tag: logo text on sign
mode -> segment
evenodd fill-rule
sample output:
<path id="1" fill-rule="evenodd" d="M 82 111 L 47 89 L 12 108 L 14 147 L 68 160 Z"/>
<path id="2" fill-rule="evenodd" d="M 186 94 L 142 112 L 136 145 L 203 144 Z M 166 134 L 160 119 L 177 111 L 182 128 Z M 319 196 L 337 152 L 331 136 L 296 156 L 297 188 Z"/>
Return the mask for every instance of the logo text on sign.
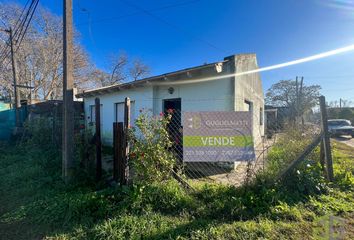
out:
<path id="1" fill-rule="evenodd" d="M 253 160 L 255 158 L 252 134 L 252 116 L 251 112 L 185 112 L 183 119 L 183 148 L 184 156 L 183 158 L 185 162 L 222 162 L 245 161 Z"/>

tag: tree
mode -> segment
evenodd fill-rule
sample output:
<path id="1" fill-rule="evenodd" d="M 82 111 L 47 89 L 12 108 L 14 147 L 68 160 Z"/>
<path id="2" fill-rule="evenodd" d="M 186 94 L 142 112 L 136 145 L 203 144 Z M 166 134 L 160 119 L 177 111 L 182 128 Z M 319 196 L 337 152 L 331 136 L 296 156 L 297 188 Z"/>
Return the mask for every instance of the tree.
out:
<path id="1" fill-rule="evenodd" d="M 150 74 L 150 67 L 144 63 L 139 59 L 133 59 L 131 62 L 126 54 L 126 53 L 122 52 L 118 54 L 111 54 L 109 57 L 109 72 L 105 73 L 105 78 L 102 78 L 102 86 L 107 86 L 116 84 L 120 84 L 125 82 L 134 81 L 146 77 Z"/>
<path id="2" fill-rule="evenodd" d="M 338 100 L 330 101 L 328 104 L 329 107 L 333 108 L 337 108 L 341 107 L 344 108 L 352 106 L 354 102 L 349 100 L 344 99 L 340 99 L 338 102 Z"/>
<path id="3" fill-rule="evenodd" d="M 31 93 L 33 98 L 45 100 L 62 98 L 63 49 L 62 18 L 53 14 L 47 10 L 39 7 L 36 12 L 27 31 L 27 33 L 20 46 L 16 42 L 16 56 L 18 84 L 22 85 L 33 86 Z M 88 54 L 80 43 L 79 33 L 74 30 L 74 85 L 79 92 L 85 89 L 112 85 L 134 80 L 145 77 L 149 74 L 149 67 L 140 60 L 134 60 L 130 62 L 126 54 L 122 53 L 111 56 L 108 71 L 99 69 L 91 62 Z M 10 27 L 15 28 L 17 20 L 19 19 L 23 6 L 10 3 L 0 3 L 0 23 L 6 28 Z M 1 61 L 3 54 L 0 57 L 0 94 L 13 98 L 12 72 L 9 55 L 4 61 Z M 6 49 L 6 41 L 9 37 L 4 33 L 0 32 L 0 54 L 2 54 L 2 49 Z M 26 89 L 20 89 L 20 93 L 21 99 L 29 99 L 30 94 L 30 90 Z"/>
<path id="4" fill-rule="evenodd" d="M 127 78 L 127 76 L 125 72 L 125 68 L 127 67 L 128 62 L 128 58 L 126 54 L 125 53 L 121 53 L 118 55 L 114 54 L 110 56 L 111 68 L 109 81 L 104 85 L 111 85 L 124 82 Z"/>
<path id="5" fill-rule="evenodd" d="M 62 96 L 62 75 L 63 69 L 62 65 L 63 59 L 62 43 L 63 45 L 62 34 L 62 21 L 61 17 L 57 16 L 42 8 L 38 8 L 27 31 L 27 33 L 21 44 L 15 43 L 18 48 L 16 53 L 18 84 L 31 86 L 33 87 L 32 94 L 34 98 L 46 100 L 51 99 L 60 99 Z M 78 33 L 75 31 L 74 48 L 74 85 L 79 89 L 89 88 L 97 85 L 97 79 L 92 78 L 93 72 L 97 71 L 96 67 L 91 63 L 87 53 L 80 43 Z M 6 3 L 8 4 L 1 4 L 0 20 L 8 27 L 15 28 L 17 20 L 21 14 L 22 6 Z M 0 76 L 0 91 L 13 97 L 12 77 L 11 66 L 8 59 L 0 63 L 0 69 L 2 73 Z M 29 98 L 29 89 L 21 89 L 21 98 Z M 5 47 L 4 43 L 0 42 L 1 49 Z"/>
<path id="6" fill-rule="evenodd" d="M 277 83 L 273 84 L 266 94 L 266 103 L 278 107 L 285 107 L 289 108 L 290 112 L 290 119 L 294 120 L 298 117 L 302 116 L 309 111 L 318 104 L 318 98 L 321 94 L 319 92 L 321 88 L 319 85 L 299 86 L 295 80 L 282 80 Z"/>
<path id="7" fill-rule="evenodd" d="M 137 60 L 134 60 L 133 65 L 130 69 L 130 74 L 133 79 L 133 81 L 135 81 L 141 78 L 146 77 L 150 74 L 150 68 L 139 59 L 135 59 Z"/>

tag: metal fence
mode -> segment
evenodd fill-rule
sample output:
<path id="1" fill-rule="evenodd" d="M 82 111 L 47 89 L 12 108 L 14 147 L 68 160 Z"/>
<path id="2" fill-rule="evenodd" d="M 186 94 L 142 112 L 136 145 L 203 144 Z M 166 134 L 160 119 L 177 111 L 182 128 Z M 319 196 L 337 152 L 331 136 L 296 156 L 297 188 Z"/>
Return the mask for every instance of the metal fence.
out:
<path id="1" fill-rule="evenodd" d="M 16 126 L 16 110 L 14 109 L 10 109 L 6 110 L 0 111 L 0 140 L 4 141 L 10 139 L 13 133 Z M 19 113 L 19 118 L 20 124 L 24 122 L 27 116 L 27 109 L 26 107 L 22 107 L 18 109 Z"/>
<path id="2" fill-rule="evenodd" d="M 270 166 L 269 153 L 274 158 L 274 148 L 281 152 L 286 161 L 280 160 L 284 164 L 280 170 L 294 167 L 318 145 L 317 141 L 321 136 L 321 113 L 319 103 L 306 111 L 290 107 L 280 107 L 259 105 L 257 108 L 245 105 L 242 109 L 247 111 L 199 111 L 191 106 L 196 100 L 183 99 L 183 106 L 187 106 L 193 111 L 181 111 L 181 103 L 172 103 L 170 99 L 156 99 L 160 102 L 162 100 L 164 110 L 160 115 L 171 115 L 171 119 L 166 129 L 173 144 L 172 148 L 176 161 L 174 169 L 190 182 L 209 182 L 226 184 L 238 186 L 252 180 L 258 172 L 265 170 Z M 113 171 L 113 156 L 111 152 L 103 151 L 103 167 L 108 171 Z M 131 117 L 132 124 L 142 109 L 133 109 Z M 213 99 L 198 99 L 202 102 L 212 103 Z M 141 99 L 135 99 L 134 106 L 141 105 Z M 144 99 L 148 103 L 155 99 Z M 124 114 L 117 110 L 114 114 Z M 127 163 L 129 166 L 129 159 L 127 155 Z M 106 116 L 102 115 L 104 121 Z"/>
<path id="3" fill-rule="evenodd" d="M 240 185 L 252 179 L 258 171 L 264 170 L 267 165 L 267 155 L 271 148 L 276 144 L 284 144 L 290 142 L 300 141 L 304 144 L 302 150 L 314 139 L 321 134 L 319 106 L 301 115 L 293 115 L 291 109 L 273 107 L 269 107 L 261 114 L 254 112 L 224 112 L 220 111 L 210 112 L 184 112 L 173 109 L 169 109 L 166 113 L 172 115 L 171 121 L 167 129 L 170 134 L 177 162 L 178 167 L 187 179 L 195 181 L 201 181 L 235 185 Z M 289 156 L 292 156 L 294 160 L 302 152 L 289 152 Z M 240 123 L 249 123 L 249 129 L 242 129 Z M 189 130 L 195 126 L 192 125 L 199 125 L 197 130 L 192 130 L 191 135 Z M 209 126 L 205 122 L 209 121 Z"/>

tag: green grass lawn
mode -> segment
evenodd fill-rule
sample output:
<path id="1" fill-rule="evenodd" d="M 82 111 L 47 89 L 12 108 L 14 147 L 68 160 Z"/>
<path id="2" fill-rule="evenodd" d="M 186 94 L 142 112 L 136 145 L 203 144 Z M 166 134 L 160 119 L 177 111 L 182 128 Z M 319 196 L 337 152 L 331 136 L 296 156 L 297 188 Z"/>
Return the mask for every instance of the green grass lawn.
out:
<path id="1" fill-rule="evenodd" d="M 75 185 L 65 186 L 61 180 L 61 160 L 57 152 L 50 149 L 44 150 L 34 146 L 18 146 L 0 145 L 0 239 L 179 239 L 328 239 L 330 219 L 336 236 L 342 236 L 346 239 L 354 239 L 354 159 L 349 158 L 354 154 L 353 149 L 335 141 L 334 146 L 334 164 L 336 183 L 328 184 L 319 176 L 318 164 L 309 159 L 296 174 L 274 185 L 266 185 L 261 178 L 247 187 L 237 188 L 212 184 L 203 185 L 199 183 L 194 185 L 196 191 L 188 193 L 173 180 L 144 187 L 140 186 L 119 188 L 108 188 L 97 190 L 97 186 L 81 182 Z M 285 153 L 275 148 L 273 158 L 281 158 Z"/>

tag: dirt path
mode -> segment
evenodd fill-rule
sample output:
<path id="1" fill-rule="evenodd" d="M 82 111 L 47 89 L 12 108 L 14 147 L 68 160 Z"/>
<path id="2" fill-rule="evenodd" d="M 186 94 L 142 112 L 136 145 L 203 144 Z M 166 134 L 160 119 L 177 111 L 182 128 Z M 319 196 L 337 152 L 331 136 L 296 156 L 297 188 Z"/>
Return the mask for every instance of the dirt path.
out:
<path id="1" fill-rule="evenodd" d="M 341 137 L 338 137 L 334 139 L 345 144 L 349 146 L 354 148 L 354 138 L 348 137 L 344 137 L 345 136 Z"/>

